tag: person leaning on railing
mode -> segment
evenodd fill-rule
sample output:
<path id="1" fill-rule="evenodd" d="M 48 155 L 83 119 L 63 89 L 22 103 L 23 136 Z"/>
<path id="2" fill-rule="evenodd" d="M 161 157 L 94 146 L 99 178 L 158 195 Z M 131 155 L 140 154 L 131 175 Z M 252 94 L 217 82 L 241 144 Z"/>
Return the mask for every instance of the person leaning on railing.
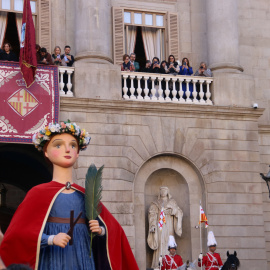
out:
<path id="1" fill-rule="evenodd" d="M 3 48 L 3 50 L 1 54 L 0 55 L 0 60 L 7 61 L 11 61 L 18 62 L 18 59 L 16 55 L 12 50 L 11 45 L 10 43 L 4 43 Z"/>
<path id="2" fill-rule="evenodd" d="M 130 58 L 129 55 L 125 54 L 124 56 L 123 54 L 123 62 L 121 66 L 121 71 L 129 71 L 127 72 L 135 71 L 135 69 L 134 65 L 130 62 Z"/>
<path id="3" fill-rule="evenodd" d="M 166 73 L 171 74 L 177 75 L 179 73 L 180 69 L 178 64 L 175 59 L 174 55 L 170 55 L 168 59 L 168 62 L 166 66 Z"/>
<path id="4" fill-rule="evenodd" d="M 180 67 L 179 75 L 191 76 L 193 74 L 193 70 L 190 66 L 188 58 L 184 57 L 182 60 L 182 65 Z M 187 89 L 186 82 L 182 82 L 182 89 L 184 92 L 183 98 L 186 99 L 186 91 Z M 192 94 L 193 92 L 193 84 L 191 81 L 189 84 L 190 97 L 193 98 Z"/>
<path id="5" fill-rule="evenodd" d="M 207 69 L 207 66 L 205 62 L 201 62 L 200 64 L 200 68 L 195 72 L 194 76 L 200 76 L 211 77 L 213 76 L 211 71 L 208 67 Z"/>
<path id="6" fill-rule="evenodd" d="M 53 65 L 53 61 L 51 56 L 49 52 L 48 54 L 46 47 L 45 49 L 44 47 L 40 49 L 40 52 L 41 58 L 39 62 L 39 64 L 48 65 Z"/>
<path id="7" fill-rule="evenodd" d="M 151 61 L 149 60 L 147 60 L 145 66 L 142 70 L 142 72 L 148 73 L 151 72 Z"/>
<path id="8" fill-rule="evenodd" d="M 52 55 L 52 60 L 53 58 L 54 65 L 60 66 L 62 65 L 61 52 L 61 48 L 58 46 L 56 46 L 54 50 L 54 53 Z"/>
<path id="9" fill-rule="evenodd" d="M 160 73 L 160 62 L 158 57 L 154 57 L 152 60 L 151 71 L 149 72 L 154 73 Z"/>

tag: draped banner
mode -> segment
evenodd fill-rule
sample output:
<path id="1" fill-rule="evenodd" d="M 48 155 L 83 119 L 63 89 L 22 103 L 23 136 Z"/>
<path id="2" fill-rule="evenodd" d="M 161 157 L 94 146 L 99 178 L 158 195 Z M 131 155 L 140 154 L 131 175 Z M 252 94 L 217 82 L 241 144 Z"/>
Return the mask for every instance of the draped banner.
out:
<path id="1" fill-rule="evenodd" d="M 0 62 L 0 141 L 5 142 L 28 143 L 32 143 L 32 135 L 51 122 L 58 122 L 59 108 L 58 68 L 57 66 L 38 66 L 34 83 L 28 88 L 26 86 L 21 74 L 19 64 L 11 62 Z"/>

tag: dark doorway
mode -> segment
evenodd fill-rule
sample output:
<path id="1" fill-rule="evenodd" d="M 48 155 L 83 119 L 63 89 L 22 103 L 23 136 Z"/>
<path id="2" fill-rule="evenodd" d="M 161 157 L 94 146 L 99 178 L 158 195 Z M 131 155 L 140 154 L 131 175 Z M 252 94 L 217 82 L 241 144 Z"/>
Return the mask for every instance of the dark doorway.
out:
<path id="1" fill-rule="evenodd" d="M 136 62 L 139 62 L 140 67 L 140 71 L 145 67 L 146 61 L 147 60 L 145 54 L 144 46 L 143 42 L 141 26 L 140 28 L 138 25 L 137 30 L 136 43 L 134 53 L 135 51 L 136 57 Z"/>
<path id="2" fill-rule="evenodd" d="M 51 165 L 46 163 L 42 153 L 38 152 L 33 145 L 23 144 L 14 144 L 0 143 L 0 193 L 1 197 L 0 204 L 0 226 L 3 232 L 6 230 L 15 211 L 24 198 L 27 192 L 33 187 L 42 183 L 49 182 L 52 178 L 52 169 Z"/>
<path id="3" fill-rule="evenodd" d="M 11 12 L 7 13 L 8 18 L 7 23 L 6 33 L 4 39 L 4 43 L 10 43 L 12 48 L 12 50 L 16 55 L 19 59 L 20 48 L 20 44 L 18 34 L 16 19 L 16 14 Z"/>

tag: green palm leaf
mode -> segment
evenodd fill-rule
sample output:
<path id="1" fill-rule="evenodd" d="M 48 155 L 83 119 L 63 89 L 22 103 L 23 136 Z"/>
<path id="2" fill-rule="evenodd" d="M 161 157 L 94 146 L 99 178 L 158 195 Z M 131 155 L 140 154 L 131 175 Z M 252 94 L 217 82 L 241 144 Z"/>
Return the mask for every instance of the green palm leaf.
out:
<path id="1" fill-rule="evenodd" d="M 104 167 L 104 166 L 100 167 L 98 171 L 96 167 L 94 164 L 91 164 L 88 170 L 86 175 L 85 186 L 85 206 L 86 216 L 88 220 L 92 220 L 96 219 L 101 212 L 102 208 L 101 204 L 100 203 L 102 196 L 102 171 Z M 90 247 L 90 258 L 91 256 L 92 244 L 92 240 L 95 235 L 91 232 L 90 233 L 91 240 Z"/>

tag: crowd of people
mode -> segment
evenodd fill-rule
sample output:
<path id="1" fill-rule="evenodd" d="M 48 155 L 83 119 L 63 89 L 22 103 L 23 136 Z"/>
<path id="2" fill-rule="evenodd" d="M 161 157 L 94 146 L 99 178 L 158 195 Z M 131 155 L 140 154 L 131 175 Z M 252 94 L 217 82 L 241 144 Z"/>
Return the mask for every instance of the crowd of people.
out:
<path id="1" fill-rule="evenodd" d="M 183 57 L 181 66 L 175 58 L 173 54 L 168 57 L 168 61 L 160 61 L 158 57 L 153 57 L 152 62 L 149 60 L 146 61 L 145 67 L 140 69 L 139 63 L 135 61 L 136 57 L 135 53 L 131 53 L 130 55 L 126 54 L 123 57 L 123 62 L 121 66 L 121 71 L 134 72 L 141 72 L 150 73 L 165 74 L 180 75 L 191 76 L 212 77 L 213 75 L 211 71 L 207 66 L 206 62 L 201 62 L 199 67 L 193 75 L 193 69 L 190 65 L 189 59 L 187 57 Z M 197 98 L 199 101 L 201 98 L 198 94 L 200 91 L 200 86 L 196 84 L 196 90 L 193 94 L 193 83 L 190 81 L 189 86 L 190 96 L 188 97 L 192 99 Z M 152 89 L 152 83 L 150 79 L 148 79 L 148 88 L 151 89 L 150 98 L 153 94 L 154 96 L 159 97 L 158 89 Z M 182 81 L 183 98 L 186 99 L 187 97 L 187 83 Z M 166 89 L 166 84 L 165 80 L 161 80 L 161 87 L 163 91 L 162 97 L 166 97 L 165 91 Z M 172 91 L 173 89 L 173 85 L 172 81 L 169 81 L 168 85 L 170 92 L 169 96 L 172 100 L 173 96 Z M 174 84 L 177 91 L 176 98 L 179 99 L 180 97 L 179 95 L 180 85 L 178 81 Z M 127 84 L 128 90 L 131 85 L 130 79 L 127 79 Z M 134 81 L 134 86 L 136 89 L 138 84 L 136 78 Z M 141 80 L 141 85 L 143 89 L 145 85 L 144 80 Z M 157 78 L 154 83 L 156 87 L 159 83 Z M 203 92 L 206 93 L 206 88 L 207 87 L 203 86 Z M 130 89 L 126 94 L 130 95 Z M 138 94 L 135 89 L 135 96 Z M 205 93 L 203 99 L 206 100 Z M 124 85 L 123 80 L 121 85 Z M 144 93 L 141 94 L 144 96 Z"/>
<path id="2" fill-rule="evenodd" d="M 141 72 L 158 73 L 162 74 L 185 75 L 189 76 L 193 74 L 193 70 L 189 62 L 189 58 L 184 57 L 180 66 L 173 55 L 168 56 L 168 61 L 160 61 L 158 57 L 153 57 L 152 62 L 147 59 L 145 67 L 141 69 Z M 140 69 L 139 63 L 135 61 L 136 57 L 135 53 L 131 53 L 130 55 L 126 54 L 123 57 L 123 62 L 121 66 L 121 71 L 127 71 L 131 72 L 133 71 L 138 72 Z M 199 67 L 193 76 L 200 76 L 211 77 L 213 76 L 211 70 L 207 66 L 206 62 L 201 62 Z"/>
<path id="3" fill-rule="evenodd" d="M 64 48 L 64 52 L 65 53 L 61 54 L 61 48 L 58 46 L 55 47 L 54 52 L 52 55 L 49 53 L 45 47 L 40 47 L 37 43 L 36 45 L 36 51 L 37 63 L 39 64 L 48 65 L 67 66 L 71 67 L 73 65 L 74 61 L 74 57 L 71 53 L 71 47 L 67 44 Z M 12 51 L 12 48 L 10 43 L 4 43 L 3 47 L 0 50 L 0 60 L 5 61 L 12 61 L 17 62 L 20 60 L 19 59 L 16 54 Z"/>

